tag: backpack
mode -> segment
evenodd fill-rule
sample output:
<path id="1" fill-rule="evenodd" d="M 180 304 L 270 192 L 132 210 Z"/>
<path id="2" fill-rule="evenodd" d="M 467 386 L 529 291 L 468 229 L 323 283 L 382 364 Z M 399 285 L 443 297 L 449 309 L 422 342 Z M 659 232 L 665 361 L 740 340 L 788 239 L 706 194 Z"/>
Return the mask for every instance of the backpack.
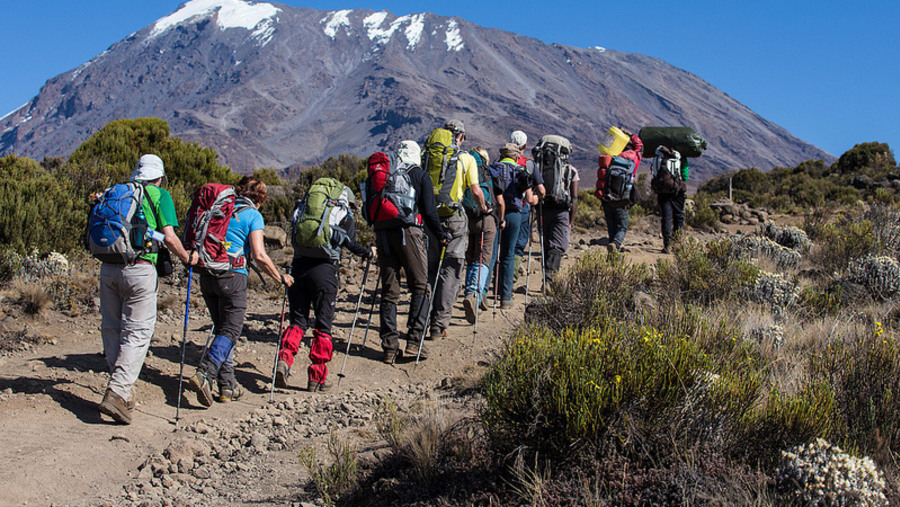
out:
<path id="1" fill-rule="evenodd" d="M 686 184 L 683 180 L 681 174 L 681 166 L 680 157 L 670 157 L 657 152 L 651 166 L 652 178 L 650 184 L 652 190 L 658 194 L 675 194 L 681 192 L 686 191 Z"/>
<path id="2" fill-rule="evenodd" d="M 522 206 L 523 193 L 531 186 L 531 177 L 528 173 L 525 167 L 512 163 L 499 161 L 491 164 L 490 169 L 492 175 L 505 197 L 505 213 L 521 211 Z"/>
<path id="3" fill-rule="evenodd" d="M 632 190 L 634 186 L 634 179 L 635 165 L 634 161 L 618 156 L 609 157 L 609 165 L 606 169 L 606 176 L 602 200 L 612 203 L 623 203 L 632 199 Z"/>
<path id="4" fill-rule="evenodd" d="M 226 239 L 227 230 L 232 216 L 247 205 L 236 207 L 236 194 L 233 186 L 208 182 L 195 190 L 187 216 L 182 241 L 186 250 L 199 252 L 199 260 L 197 265 L 213 275 L 221 275 L 231 270 L 245 268 L 246 258 L 240 254 L 229 254 Z"/>
<path id="5" fill-rule="evenodd" d="M 347 234 L 340 223 L 347 217 L 352 215 L 349 205 L 349 197 L 351 190 L 338 180 L 326 177 L 317 179 L 309 188 L 304 198 L 297 201 L 298 205 L 293 215 L 292 224 L 292 244 L 295 256 L 329 259 L 336 262 L 340 262 L 341 245 Z"/>
<path id="6" fill-rule="evenodd" d="M 449 217 L 458 211 L 460 203 L 451 199 L 451 191 L 461 172 L 458 168 L 460 149 L 456 146 L 453 134 L 449 129 L 437 128 L 431 132 L 425 143 L 425 148 L 422 153 L 422 168 L 427 171 L 432 181 L 436 198 L 438 214 L 442 217 Z"/>
<path id="7" fill-rule="evenodd" d="M 367 223 L 372 224 L 374 229 L 383 229 L 415 225 L 419 223 L 419 215 L 417 209 L 417 199 L 416 190 L 412 183 L 407 167 L 401 167 L 397 160 L 392 160 L 385 153 L 379 152 L 369 157 L 367 164 L 368 179 L 365 183 L 366 192 L 365 215 Z"/>
<path id="8" fill-rule="evenodd" d="M 539 142 L 532 150 L 534 161 L 541 173 L 547 193 L 544 201 L 551 207 L 571 208 L 572 197 L 570 193 L 573 174 L 568 163 L 568 157 L 571 151 L 570 142 L 564 137 L 552 135 L 546 135 L 541 138 Z"/>
<path id="9" fill-rule="evenodd" d="M 131 263 L 141 255 L 147 253 L 156 253 L 159 249 L 159 241 L 148 237 L 151 232 L 143 211 L 143 202 L 146 192 L 145 186 L 138 182 L 130 181 L 125 183 L 117 184 L 105 190 L 90 210 L 85 243 L 89 251 L 94 257 L 103 262 L 120 264 Z"/>
<path id="10" fill-rule="evenodd" d="M 491 172 L 488 165 L 479 153 L 473 151 L 469 152 L 476 161 L 478 167 L 479 185 L 482 191 L 487 207 L 491 209 L 493 202 L 493 190 Z M 467 215 L 472 218 L 480 218 L 482 214 L 480 206 L 476 203 L 470 188 L 466 188 L 461 204 Z"/>

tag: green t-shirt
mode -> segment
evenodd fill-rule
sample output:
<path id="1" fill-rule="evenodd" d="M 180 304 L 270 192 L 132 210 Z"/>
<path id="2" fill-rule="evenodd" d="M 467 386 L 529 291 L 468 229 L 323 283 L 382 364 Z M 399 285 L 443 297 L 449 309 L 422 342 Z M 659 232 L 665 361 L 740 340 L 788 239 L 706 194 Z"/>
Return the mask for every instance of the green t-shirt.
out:
<path id="1" fill-rule="evenodd" d="M 143 205 L 143 212 L 149 227 L 161 232 L 163 227 L 168 226 L 177 227 L 178 225 L 176 213 L 173 200 L 170 194 L 167 190 L 151 185 L 147 185 Z M 158 254 L 145 254 L 139 257 L 156 265 Z"/>

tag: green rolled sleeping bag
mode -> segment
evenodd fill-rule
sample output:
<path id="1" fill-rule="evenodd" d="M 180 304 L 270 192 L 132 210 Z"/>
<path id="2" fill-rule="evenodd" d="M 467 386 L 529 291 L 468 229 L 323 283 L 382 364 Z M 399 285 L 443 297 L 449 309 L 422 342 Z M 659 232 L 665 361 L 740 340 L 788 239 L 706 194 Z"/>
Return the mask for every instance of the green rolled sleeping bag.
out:
<path id="1" fill-rule="evenodd" d="M 707 143 L 696 131 L 689 127 L 645 127 L 641 129 L 639 136 L 644 145 L 643 152 L 643 157 L 654 157 L 656 150 L 659 146 L 666 146 L 680 152 L 682 156 L 689 157 L 699 157 L 707 147 Z"/>

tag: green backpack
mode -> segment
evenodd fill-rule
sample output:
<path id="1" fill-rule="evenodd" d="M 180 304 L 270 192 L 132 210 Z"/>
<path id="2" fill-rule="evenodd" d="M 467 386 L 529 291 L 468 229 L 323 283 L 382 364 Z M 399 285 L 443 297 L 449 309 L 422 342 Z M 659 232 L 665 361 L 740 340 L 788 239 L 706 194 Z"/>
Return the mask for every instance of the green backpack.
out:
<path id="1" fill-rule="evenodd" d="M 292 218 L 292 242 L 295 257 L 304 257 L 323 258 L 340 262 L 341 246 L 347 233 L 339 226 L 346 216 L 352 215 L 349 205 L 352 194 L 351 190 L 338 180 L 331 178 L 320 178 L 311 185 L 304 198 L 297 201 L 298 205 Z"/>
<path id="2" fill-rule="evenodd" d="M 453 134 L 449 129 L 437 128 L 431 132 L 425 143 L 425 148 L 422 153 L 422 168 L 427 171 L 432 181 L 437 202 L 438 214 L 442 217 L 448 217 L 457 212 L 461 203 L 452 199 L 450 194 L 455 182 L 462 171 L 458 171 L 458 163 L 460 150 L 456 145 Z"/>

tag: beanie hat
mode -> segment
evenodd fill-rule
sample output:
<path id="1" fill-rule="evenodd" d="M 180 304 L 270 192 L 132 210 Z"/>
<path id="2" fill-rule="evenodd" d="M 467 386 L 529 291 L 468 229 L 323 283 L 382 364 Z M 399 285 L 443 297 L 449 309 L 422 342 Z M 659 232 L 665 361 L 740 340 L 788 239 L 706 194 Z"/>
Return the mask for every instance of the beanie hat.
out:
<path id="1" fill-rule="evenodd" d="M 510 135 L 510 142 L 517 145 L 520 150 L 524 148 L 527 143 L 527 135 L 522 131 L 516 130 L 518 131 L 513 131 Z"/>
<path id="2" fill-rule="evenodd" d="M 153 181 L 160 178 L 166 178 L 163 161 L 157 155 L 149 154 L 145 154 L 139 160 L 137 166 L 130 179 L 132 181 Z"/>

